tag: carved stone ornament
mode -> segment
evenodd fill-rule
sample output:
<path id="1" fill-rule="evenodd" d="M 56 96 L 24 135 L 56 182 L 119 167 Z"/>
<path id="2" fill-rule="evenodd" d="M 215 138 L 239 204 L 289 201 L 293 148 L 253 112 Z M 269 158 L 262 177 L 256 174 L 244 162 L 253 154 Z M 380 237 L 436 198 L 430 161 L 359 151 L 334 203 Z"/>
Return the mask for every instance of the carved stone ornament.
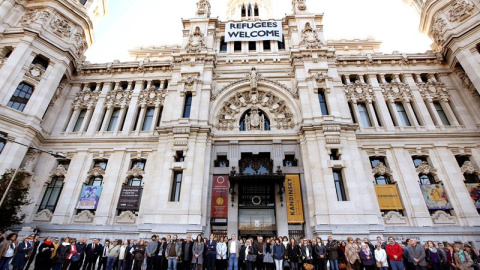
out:
<path id="1" fill-rule="evenodd" d="M 398 212 L 396 211 L 388 211 L 383 218 L 386 225 L 396 225 L 407 224 L 407 219 Z"/>
<path id="2" fill-rule="evenodd" d="M 443 31 L 446 24 L 445 20 L 442 18 L 437 18 L 433 26 L 432 35 L 434 41 L 440 46 L 444 41 L 444 31 Z"/>
<path id="3" fill-rule="evenodd" d="M 410 101 L 412 97 L 412 92 L 408 84 L 403 83 L 399 83 L 393 82 L 395 83 L 386 84 L 382 84 L 381 86 L 384 97 L 388 100 L 399 100 Z"/>
<path id="4" fill-rule="evenodd" d="M 30 9 L 25 12 L 25 13 L 20 21 L 20 25 L 27 26 L 35 22 L 41 23 L 42 24 L 46 22 L 50 17 L 50 12 L 46 10 L 34 9 Z"/>
<path id="5" fill-rule="evenodd" d="M 306 78 L 306 81 L 314 81 L 320 84 L 323 83 L 324 83 L 328 80 L 332 80 L 332 77 L 328 76 L 329 75 L 322 73 L 324 72 L 318 72 L 314 74 L 313 75 Z"/>
<path id="6" fill-rule="evenodd" d="M 480 175 L 480 169 L 474 165 L 471 161 L 465 161 L 462 166 L 461 169 L 462 173 L 467 174 L 475 174 Z"/>
<path id="7" fill-rule="evenodd" d="M 204 36 L 199 27 L 196 27 L 195 31 L 191 34 L 185 48 L 186 49 L 188 53 L 197 53 L 201 51 L 201 50 L 205 48 L 205 41 Z"/>
<path id="8" fill-rule="evenodd" d="M 94 219 L 94 215 L 91 211 L 87 210 L 84 210 L 79 213 L 79 214 L 74 216 L 74 222 L 77 223 L 92 223 Z"/>
<path id="9" fill-rule="evenodd" d="M 197 2 L 197 10 L 196 15 L 201 16 L 205 16 L 208 18 L 210 17 L 211 13 L 211 6 L 208 0 L 199 0 L 201 1 Z"/>
<path id="10" fill-rule="evenodd" d="M 155 107 L 163 105 L 167 94 L 167 92 L 165 89 L 159 90 L 156 89 L 155 86 L 153 86 L 149 88 L 151 89 L 146 89 L 141 91 L 139 97 L 139 102 L 140 104 L 144 104 L 148 106 L 155 106 Z"/>
<path id="11" fill-rule="evenodd" d="M 306 46 L 307 49 L 313 49 L 320 48 L 323 44 L 319 38 L 318 35 L 317 30 L 312 28 L 310 23 L 308 21 L 305 25 L 305 27 L 302 31 L 301 41 L 300 46 Z"/>
<path id="12" fill-rule="evenodd" d="M 191 87 L 195 84 L 193 83 L 202 83 L 202 80 L 199 79 L 193 76 L 189 76 L 185 78 L 183 78 L 180 82 L 180 83 L 184 83 L 186 87 Z"/>
<path id="13" fill-rule="evenodd" d="M 473 93 L 476 93 L 476 91 L 473 85 L 473 84 L 462 68 L 456 68 L 454 71 L 454 73 L 458 76 L 462 83 L 462 86 L 469 90 Z"/>
<path id="14" fill-rule="evenodd" d="M 96 164 L 90 171 L 89 169 L 88 176 L 91 176 L 96 177 L 105 175 L 105 171 L 100 165 Z"/>
<path id="15" fill-rule="evenodd" d="M 29 67 L 27 72 L 26 75 L 31 78 L 37 81 L 40 81 L 45 72 L 45 70 L 38 64 L 31 64 Z"/>
<path id="16" fill-rule="evenodd" d="M 50 172 L 50 176 L 55 177 L 65 177 L 67 173 L 67 171 L 63 165 L 61 164 L 59 164 L 55 169 Z"/>
<path id="17" fill-rule="evenodd" d="M 50 25 L 53 32 L 54 33 L 61 37 L 68 38 L 71 36 L 72 28 L 71 24 L 70 23 L 67 19 L 59 17 L 58 17 L 51 22 Z"/>
<path id="18" fill-rule="evenodd" d="M 64 89 L 67 84 L 66 82 L 62 80 L 56 90 L 55 93 L 50 102 L 50 105 L 53 105 L 60 96 Z"/>
<path id="19" fill-rule="evenodd" d="M 437 171 L 437 170 L 428 164 L 428 162 L 424 161 L 422 161 L 420 165 L 416 168 L 416 172 L 419 174 L 431 174 L 435 175 Z"/>
<path id="20" fill-rule="evenodd" d="M 73 39 L 73 43 L 76 49 L 76 53 L 78 57 L 82 56 L 85 51 L 86 50 L 88 45 L 86 42 L 83 34 L 79 32 L 78 32 L 74 34 Z M 78 31 L 82 31 L 83 33 L 83 29 Z"/>
<path id="21" fill-rule="evenodd" d="M 444 211 L 439 210 L 435 212 L 432 217 L 432 220 L 434 224 L 455 224 L 455 218 L 453 217 L 449 214 Z"/>
<path id="22" fill-rule="evenodd" d="M 254 130 L 264 130 L 264 127 L 265 119 L 264 115 L 260 115 L 256 106 L 252 106 L 250 113 L 245 116 L 245 123 L 246 129 L 247 131 Z"/>
<path id="23" fill-rule="evenodd" d="M 473 10 L 474 6 L 469 0 L 455 0 L 451 2 L 451 8 L 449 12 L 449 20 L 450 22 L 454 22 L 460 19 L 461 20 L 469 16 L 471 11 Z"/>
<path id="24" fill-rule="evenodd" d="M 355 84 L 349 85 L 345 85 L 345 93 L 348 101 L 356 102 L 358 101 L 363 102 L 368 101 L 373 99 L 373 91 L 372 86 L 364 83 L 360 83 L 358 80 Z"/>
<path id="25" fill-rule="evenodd" d="M 22 170 L 23 168 L 23 171 L 32 176 L 34 167 L 37 162 L 36 161 L 40 152 L 36 150 L 32 149 L 29 149 L 25 157 L 25 161 Z"/>
<path id="26" fill-rule="evenodd" d="M 262 107 L 263 111 L 271 113 L 274 117 L 270 118 L 272 120 L 271 126 L 279 129 L 289 129 L 294 127 L 293 114 L 287 106 L 285 101 L 276 96 L 273 92 L 269 92 L 260 90 L 255 95 L 250 91 L 237 92 L 237 93 L 228 99 L 228 101 L 224 102 L 222 108 L 217 116 L 218 123 L 217 128 L 221 130 L 232 130 L 235 128 L 239 127 L 239 123 L 242 112 L 246 111 L 246 109 L 255 107 L 258 108 Z"/>
<path id="27" fill-rule="evenodd" d="M 302 12 L 307 10 L 306 0 L 292 0 L 293 11 L 295 15 L 297 12 L 298 11 Z"/>
<path id="28" fill-rule="evenodd" d="M 372 173 L 375 175 L 380 175 L 382 176 L 387 175 L 391 175 L 391 170 L 387 167 L 381 162 L 380 162 L 372 169 Z"/>
<path id="29" fill-rule="evenodd" d="M 39 222 L 50 222 L 53 216 L 53 215 L 52 211 L 48 209 L 45 209 L 41 211 L 34 216 L 33 220 Z"/>
<path id="30" fill-rule="evenodd" d="M 120 88 L 121 89 L 110 91 L 109 91 L 106 97 L 106 106 L 118 106 L 122 107 L 130 103 L 130 102 L 132 95 L 132 91 L 130 90 L 124 90 Z"/>
<path id="31" fill-rule="evenodd" d="M 138 165 L 134 165 L 134 166 L 131 170 L 127 171 L 127 178 L 135 178 L 142 177 L 144 174 L 145 173 L 143 169 L 141 169 Z"/>
<path id="32" fill-rule="evenodd" d="M 95 107 L 96 104 L 98 100 L 100 93 L 99 91 L 93 91 L 85 90 L 77 93 L 74 100 L 73 104 L 73 107 Z"/>
<path id="33" fill-rule="evenodd" d="M 247 76 L 250 82 L 250 88 L 252 92 L 252 93 L 256 93 L 257 91 L 258 86 L 258 82 L 261 76 L 257 71 L 255 67 L 252 67 L 250 72 Z"/>
<path id="34" fill-rule="evenodd" d="M 119 224 L 135 224 L 136 222 L 137 217 L 136 216 L 133 212 L 129 211 L 123 211 L 120 215 L 115 218 L 115 222 Z"/>
<path id="35" fill-rule="evenodd" d="M 417 83 L 417 85 L 422 96 L 425 100 L 444 100 L 448 101 L 450 98 L 450 94 L 446 88 L 445 84 L 436 82 L 428 81 L 430 82 L 424 83 Z"/>

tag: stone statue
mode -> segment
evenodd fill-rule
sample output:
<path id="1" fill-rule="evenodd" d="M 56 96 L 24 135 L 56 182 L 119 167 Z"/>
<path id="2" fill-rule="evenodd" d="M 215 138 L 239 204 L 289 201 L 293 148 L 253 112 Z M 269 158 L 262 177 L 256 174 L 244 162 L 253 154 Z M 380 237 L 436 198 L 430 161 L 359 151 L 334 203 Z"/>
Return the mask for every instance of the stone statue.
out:
<path id="1" fill-rule="evenodd" d="M 211 13 L 211 6 L 208 0 L 200 0 L 197 4 L 197 10 L 196 14 L 197 16 L 201 16 L 209 18 Z"/>
<path id="2" fill-rule="evenodd" d="M 258 84 L 258 80 L 259 80 L 261 75 L 259 74 L 258 73 L 255 67 L 252 67 L 252 68 L 249 75 L 246 76 L 250 79 L 250 87 L 252 92 L 256 92 L 257 90 Z"/>
<path id="3" fill-rule="evenodd" d="M 307 0 L 292 0 L 293 12 L 295 14 L 298 12 L 296 11 L 302 12 L 307 10 L 306 1 Z"/>
<path id="4" fill-rule="evenodd" d="M 264 130 L 264 127 L 265 119 L 264 115 L 260 115 L 258 111 L 258 108 L 254 106 L 251 110 L 250 115 L 247 114 L 245 117 L 246 130 Z"/>

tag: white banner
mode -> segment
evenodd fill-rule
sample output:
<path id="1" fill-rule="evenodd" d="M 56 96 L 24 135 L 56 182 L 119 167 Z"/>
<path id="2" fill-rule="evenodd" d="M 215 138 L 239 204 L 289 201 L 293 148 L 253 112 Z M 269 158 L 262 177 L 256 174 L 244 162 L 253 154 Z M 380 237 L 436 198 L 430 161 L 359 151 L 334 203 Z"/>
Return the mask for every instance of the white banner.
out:
<path id="1" fill-rule="evenodd" d="M 227 22 L 225 30 L 225 42 L 240 41 L 255 41 L 272 40 L 276 40 L 282 42 L 282 21 L 265 21 L 261 22 Z"/>

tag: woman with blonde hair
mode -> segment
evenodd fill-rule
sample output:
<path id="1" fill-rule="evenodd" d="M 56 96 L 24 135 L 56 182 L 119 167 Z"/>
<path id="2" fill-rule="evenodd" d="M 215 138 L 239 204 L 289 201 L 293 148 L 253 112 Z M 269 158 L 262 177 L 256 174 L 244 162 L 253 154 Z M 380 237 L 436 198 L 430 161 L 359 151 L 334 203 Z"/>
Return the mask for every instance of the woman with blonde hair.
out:
<path id="1" fill-rule="evenodd" d="M 347 269 L 350 270 L 361 270 L 360 258 L 359 254 L 359 250 L 358 246 L 354 243 L 354 239 L 352 237 L 348 237 L 347 239 L 347 243 L 345 249 L 345 260 L 347 265 Z"/>
<path id="2" fill-rule="evenodd" d="M 132 252 L 134 259 L 134 263 L 133 270 L 141 270 L 142 265 L 144 260 L 144 257 L 146 249 L 145 241 L 142 239 L 140 239 L 136 245 L 132 248 Z"/>

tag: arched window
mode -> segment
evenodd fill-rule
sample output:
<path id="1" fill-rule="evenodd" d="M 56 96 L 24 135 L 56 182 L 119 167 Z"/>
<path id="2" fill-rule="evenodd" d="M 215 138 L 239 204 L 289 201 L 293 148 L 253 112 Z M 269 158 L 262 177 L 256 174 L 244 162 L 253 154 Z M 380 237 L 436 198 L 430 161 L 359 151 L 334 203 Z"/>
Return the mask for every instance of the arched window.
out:
<path id="1" fill-rule="evenodd" d="M 270 130 L 270 122 L 268 117 L 266 113 L 265 113 L 261 110 L 255 107 L 251 108 L 253 109 L 248 109 L 242 116 L 240 122 L 240 131 L 259 130 Z"/>
<path id="2" fill-rule="evenodd" d="M 254 16 L 258 17 L 259 15 L 259 9 L 257 4 L 255 4 L 254 11 Z"/>
<path id="3" fill-rule="evenodd" d="M 23 111 L 31 96 L 34 90 L 33 86 L 30 85 L 23 82 L 19 84 L 19 85 L 12 96 L 10 100 L 7 104 L 8 107 L 15 109 L 19 111 Z"/>
<path id="4" fill-rule="evenodd" d="M 246 17 L 246 9 L 245 5 L 242 5 L 241 12 L 242 19 L 244 17 Z"/>

